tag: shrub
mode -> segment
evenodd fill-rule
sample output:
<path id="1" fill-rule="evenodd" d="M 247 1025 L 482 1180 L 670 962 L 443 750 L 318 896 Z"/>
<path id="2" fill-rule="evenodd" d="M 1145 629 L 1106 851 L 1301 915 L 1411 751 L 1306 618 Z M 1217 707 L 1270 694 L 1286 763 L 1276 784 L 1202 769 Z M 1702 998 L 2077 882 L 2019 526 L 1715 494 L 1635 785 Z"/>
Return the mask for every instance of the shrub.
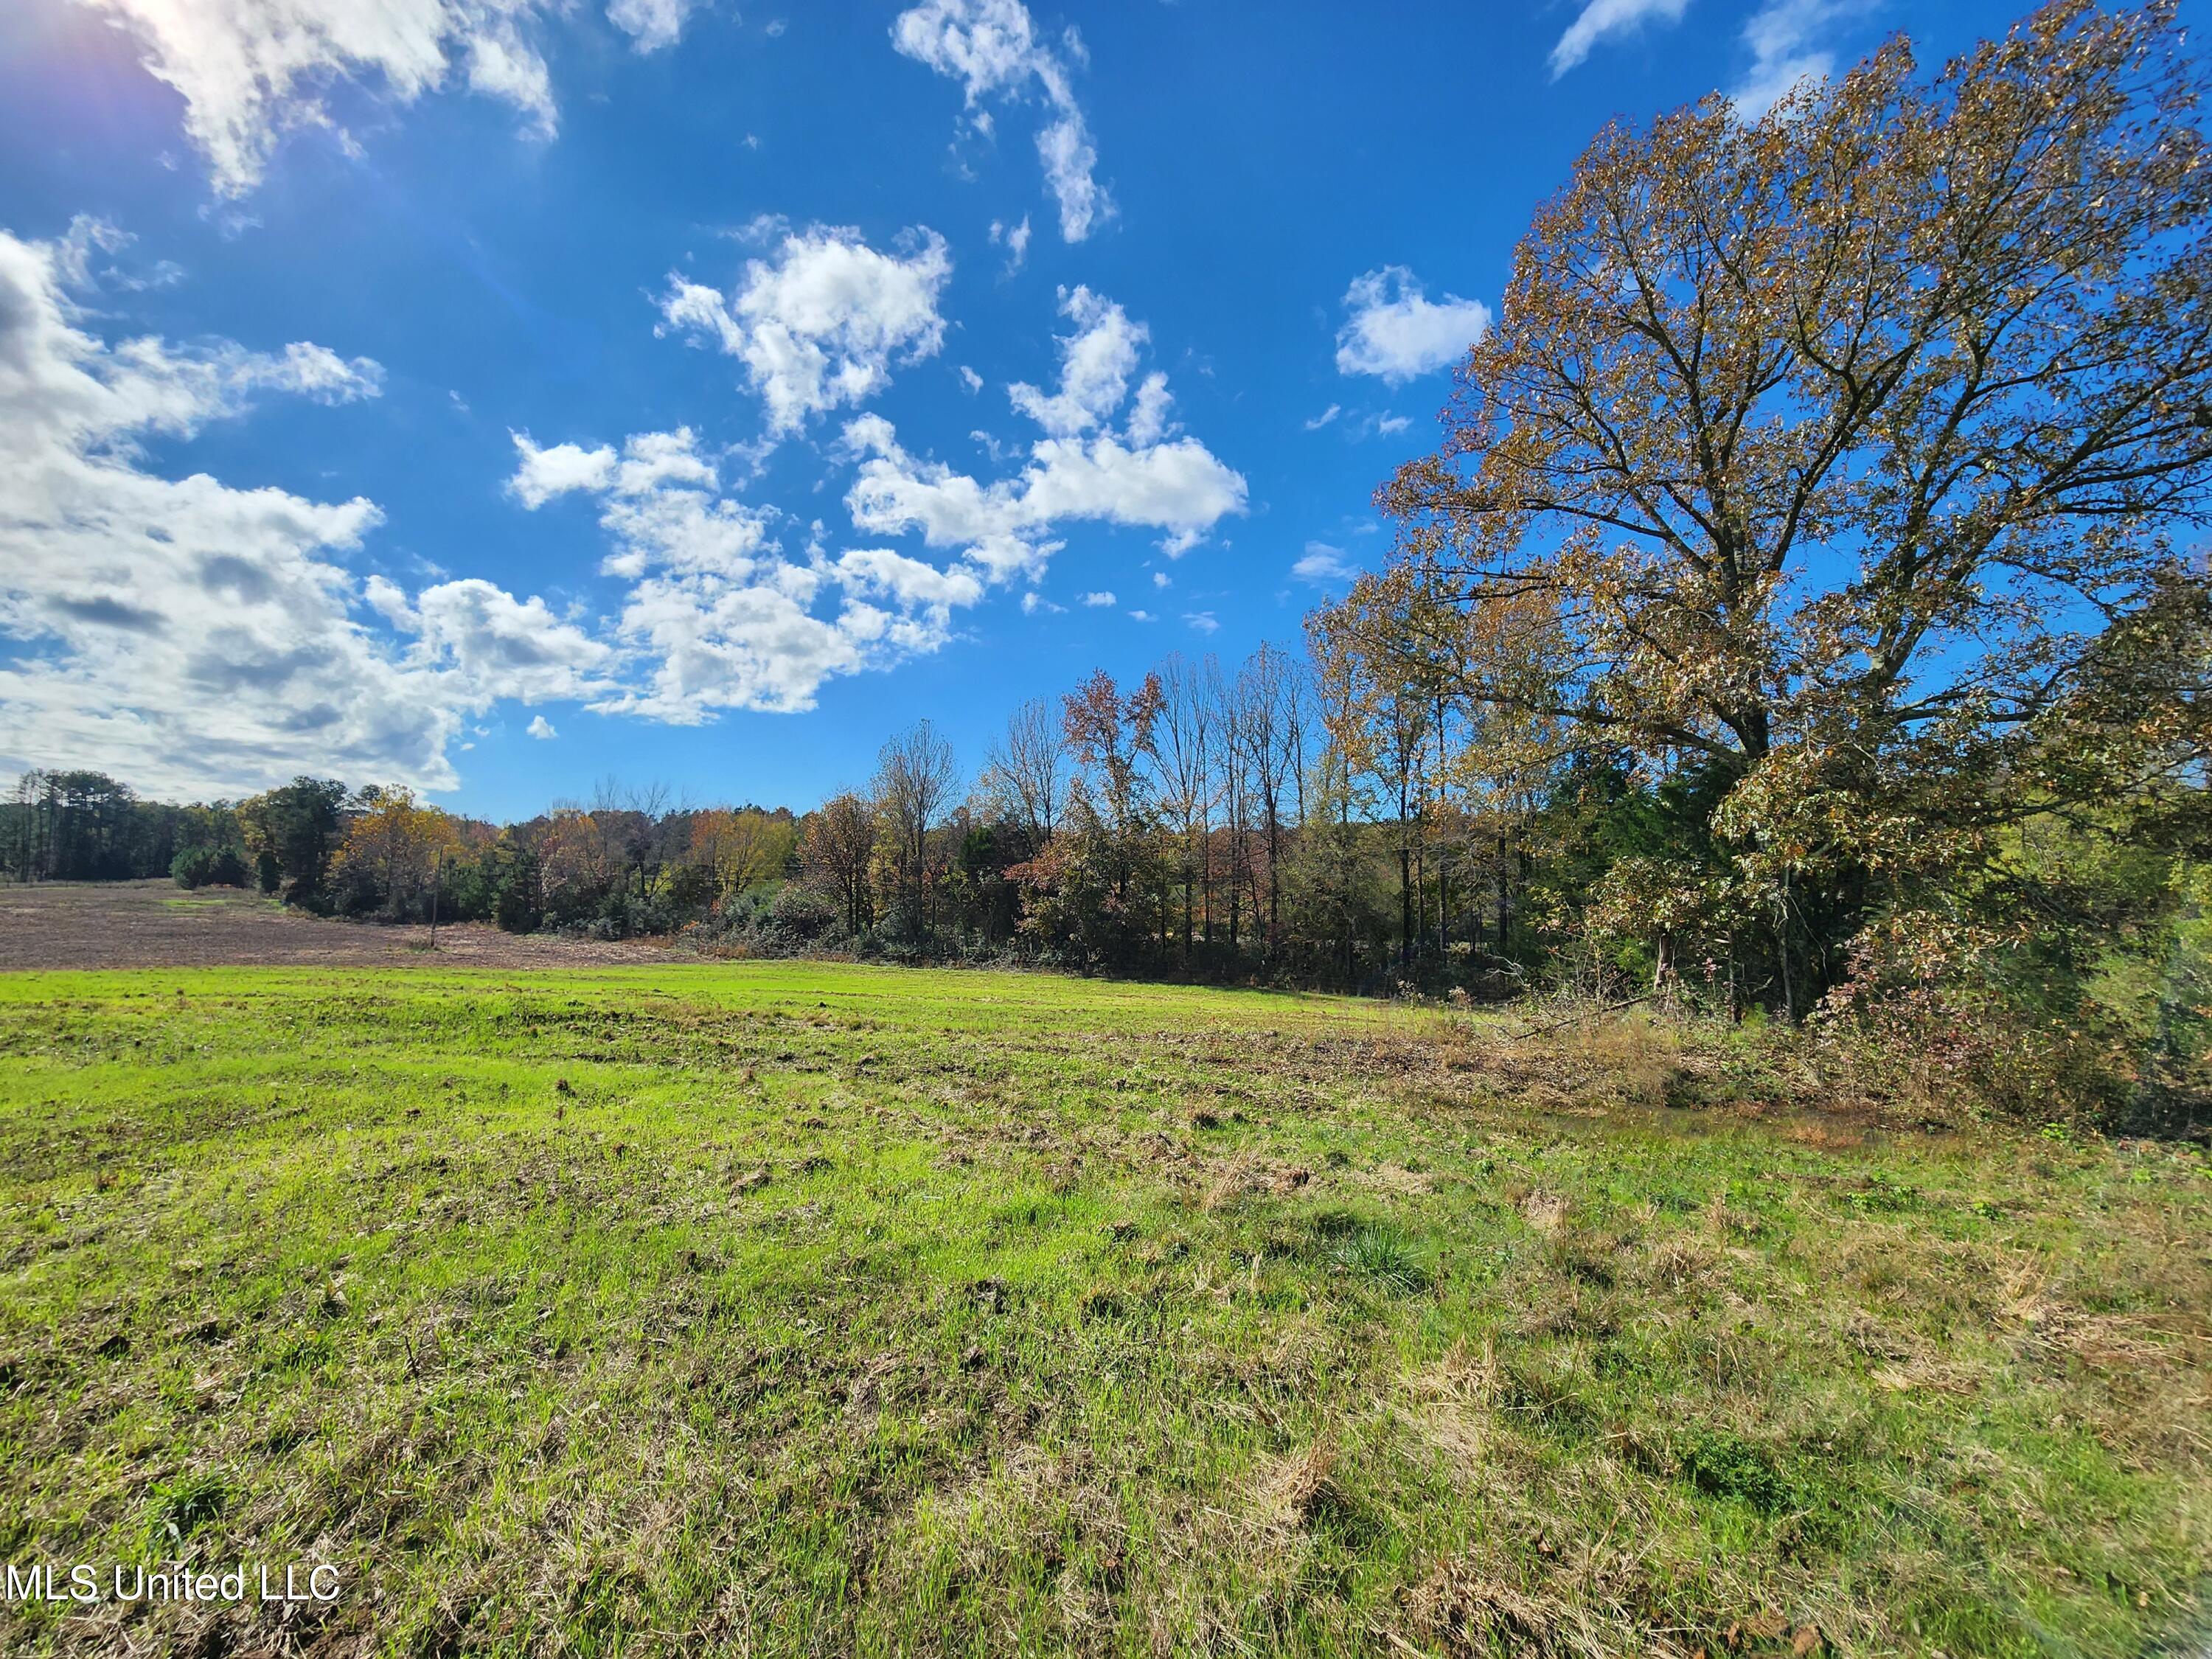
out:
<path id="1" fill-rule="evenodd" d="M 244 849 L 234 844 L 220 846 L 200 845 L 184 848 L 176 854 L 171 864 L 171 875 L 178 885 L 189 890 L 209 885 L 243 887 L 248 884 L 249 876 Z"/>

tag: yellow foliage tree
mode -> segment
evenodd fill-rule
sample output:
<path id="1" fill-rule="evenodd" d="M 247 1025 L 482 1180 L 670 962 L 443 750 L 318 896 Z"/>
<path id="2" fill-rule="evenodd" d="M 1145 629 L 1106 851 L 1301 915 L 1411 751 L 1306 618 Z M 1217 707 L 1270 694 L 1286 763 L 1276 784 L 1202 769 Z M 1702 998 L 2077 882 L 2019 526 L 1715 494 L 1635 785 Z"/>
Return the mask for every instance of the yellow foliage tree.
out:
<path id="1" fill-rule="evenodd" d="M 753 806 L 738 809 L 715 809 L 700 812 L 693 818 L 686 861 L 707 872 L 713 894 L 717 900 L 739 894 L 781 872 L 797 841 L 797 827 L 787 813 L 771 813 Z"/>
<path id="2" fill-rule="evenodd" d="M 439 808 L 418 803 L 409 790 L 379 791 L 349 823 L 333 864 L 333 873 L 340 882 L 362 881 L 379 896 L 379 908 L 398 918 L 413 914 L 425 901 L 441 862 L 460 852 L 464 842 L 457 822 Z"/>

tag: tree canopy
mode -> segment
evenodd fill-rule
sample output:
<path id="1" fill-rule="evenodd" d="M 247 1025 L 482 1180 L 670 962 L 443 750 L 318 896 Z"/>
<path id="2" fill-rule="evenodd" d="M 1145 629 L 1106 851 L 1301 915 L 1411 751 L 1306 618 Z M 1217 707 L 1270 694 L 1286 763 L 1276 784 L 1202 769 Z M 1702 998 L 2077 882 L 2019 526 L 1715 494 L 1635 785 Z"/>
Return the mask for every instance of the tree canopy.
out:
<path id="1" fill-rule="evenodd" d="M 1869 914 L 2004 847 L 2010 829 L 2051 812 L 2113 836 L 2196 824 L 2207 735 L 2203 680 L 2212 621 L 2202 565 L 2173 541 L 2203 523 L 2212 447 L 2212 163 L 2197 123 L 2203 78 L 2165 3 L 2113 14 L 2060 0 L 1929 76 L 1899 39 L 1834 82 L 1806 85 L 1751 122 L 1718 96 L 1650 125 L 1601 132 L 1519 246 L 1497 325 L 1466 358 L 1437 452 L 1403 468 L 1378 498 L 1401 530 L 1393 570 L 1364 581 L 1325 625 L 1382 667 L 1376 683 L 1445 691 L 1485 719 L 1464 763 L 1495 789 L 1596 755 L 1683 781 L 1692 830 L 1657 857 L 1624 861 L 1610 896 L 1623 920 L 1669 937 L 1781 932 L 1768 951 L 1787 981 L 1799 924 L 1819 989 L 1837 982 Z"/>

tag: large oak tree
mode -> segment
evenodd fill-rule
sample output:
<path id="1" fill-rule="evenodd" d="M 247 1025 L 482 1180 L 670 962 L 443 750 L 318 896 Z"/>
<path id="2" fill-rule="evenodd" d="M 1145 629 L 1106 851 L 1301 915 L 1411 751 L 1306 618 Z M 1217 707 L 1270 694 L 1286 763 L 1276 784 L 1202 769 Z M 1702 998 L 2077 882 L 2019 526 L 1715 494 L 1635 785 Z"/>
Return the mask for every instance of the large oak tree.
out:
<path id="1" fill-rule="evenodd" d="M 1339 625 L 1377 631 L 1415 672 L 1501 714 L 1514 740 L 1482 757 L 1502 773 L 1604 747 L 1661 774 L 1694 775 L 1729 860 L 1726 878 L 1696 890 L 1647 871 L 1624 899 L 1661 928 L 1691 909 L 1787 903 L 1792 881 L 1863 897 L 1904 872 L 1956 861 L 2027 814 L 2099 813 L 2170 790 L 2205 754 L 2203 568 L 2174 542 L 2202 524 L 2212 462 L 2212 163 L 2197 122 L 2203 80 L 2166 3 L 2116 14 L 2059 0 L 1929 77 L 1899 39 L 1835 82 L 1807 86 L 1751 121 L 1718 96 L 1650 125 L 1602 131 L 1519 246 L 1497 324 L 1464 361 L 1440 449 L 1401 470 L 1380 498 L 1401 527 L 1397 568 L 1354 591 Z"/>

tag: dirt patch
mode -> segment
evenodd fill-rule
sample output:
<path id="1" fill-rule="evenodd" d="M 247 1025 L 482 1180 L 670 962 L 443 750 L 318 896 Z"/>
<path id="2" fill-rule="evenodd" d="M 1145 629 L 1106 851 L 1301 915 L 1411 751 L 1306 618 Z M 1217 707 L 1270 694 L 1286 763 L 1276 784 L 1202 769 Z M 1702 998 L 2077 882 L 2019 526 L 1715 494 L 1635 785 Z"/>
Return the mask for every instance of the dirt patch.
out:
<path id="1" fill-rule="evenodd" d="M 0 969 L 79 969 L 257 965 L 553 968 L 671 961 L 667 949 L 654 943 L 585 941 L 550 936 L 507 934 L 481 922 L 441 927 L 434 953 L 428 949 L 428 928 L 335 921 L 289 909 L 258 895 L 227 889 L 181 890 L 169 881 L 0 886 Z"/>

